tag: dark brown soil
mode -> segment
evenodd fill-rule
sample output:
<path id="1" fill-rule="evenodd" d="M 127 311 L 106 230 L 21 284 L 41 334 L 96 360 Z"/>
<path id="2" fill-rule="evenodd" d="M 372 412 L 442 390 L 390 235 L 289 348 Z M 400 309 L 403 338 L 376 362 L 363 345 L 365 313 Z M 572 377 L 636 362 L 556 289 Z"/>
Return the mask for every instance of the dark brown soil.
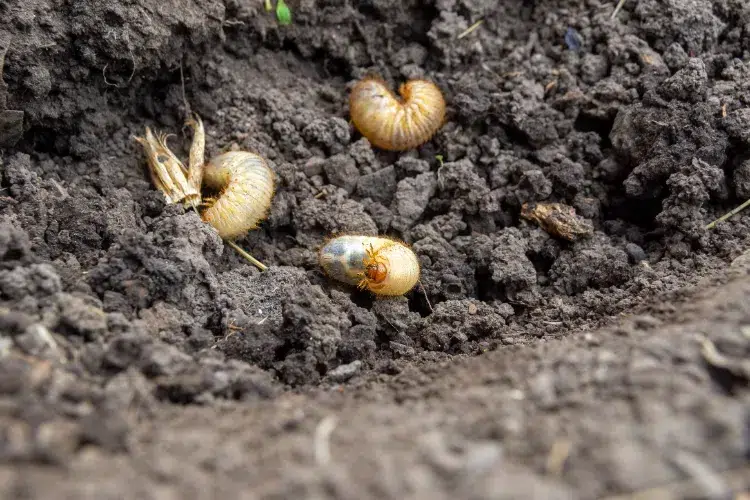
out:
<path id="1" fill-rule="evenodd" d="M 750 197 L 750 9 L 745 0 L 629 0 L 613 21 L 614 1 L 288 0 L 294 24 L 283 27 L 259 0 L 6 0 L 0 4 L 0 201 L 0 494 L 4 498 L 223 498 L 408 499 L 593 498 L 665 486 L 650 498 L 725 498 L 750 487 L 750 215 L 745 212 L 707 231 L 704 225 Z M 204 118 L 209 156 L 232 146 L 264 155 L 280 178 L 270 218 L 240 243 L 271 268 L 263 274 L 240 258 L 194 212 L 168 205 L 149 182 L 141 150 L 132 138 L 149 126 L 175 134 L 170 143 L 184 157 L 190 138 L 182 123 L 190 109 Z M 354 80 L 375 71 L 394 86 L 411 77 L 427 77 L 443 88 L 449 107 L 449 121 L 430 143 L 404 155 L 375 150 L 348 124 L 347 91 Z M 398 299 L 381 300 L 329 281 L 317 266 L 316 249 L 336 232 L 393 235 L 411 244 L 422 262 L 424 287 Z M 566 242 L 520 216 L 523 203 L 564 203 L 595 228 L 591 236 Z M 457 36 L 481 18 L 483 24 L 464 37 Z"/>

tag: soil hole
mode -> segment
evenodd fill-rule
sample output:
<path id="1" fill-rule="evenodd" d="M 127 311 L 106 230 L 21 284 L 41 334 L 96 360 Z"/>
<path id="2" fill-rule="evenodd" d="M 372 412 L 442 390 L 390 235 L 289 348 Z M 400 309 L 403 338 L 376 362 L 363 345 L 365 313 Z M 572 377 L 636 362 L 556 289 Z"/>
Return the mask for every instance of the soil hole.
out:
<path id="1" fill-rule="evenodd" d="M 595 117 L 581 113 L 576 119 L 574 125 L 575 129 L 581 132 L 594 132 L 601 136 L 606 143 L 601 145 L 604 147 L 610 147 L 609 139 L 609 135 L 612 129 L 614 123 L 613 119 Z"/>
<path id="2" fill-rule="evenodd" d="M 632 199 L 615 201 L 609 209 L 603 211 L 604 220 L 622 219 L 648 230 L 653 229 L 656 216 L 662 211 L 662 199 L 660 198 L 654 198 L 635 200 Z"/>
<path id="3" fill-rule="evenodd" d="M 38 153 L 46 153 L 52 155 L 67 155 L 69 150 L 67 136 L 53 129 L 41 126 L 32 126 L 26 133 L 24 137 L 23 143 L 28 149 L 32 149 Z M 21 149 L 21 143 L 18 148 Z"/>
<path id="4" fill-rule="evenodd" d="M 369 310 L 371 309 L 374 301 L 373 297 L 368 293 L 356 293 L 356 292 L 351 295 L 351 299 L 353 303 L 362 308 Z"/>
<path id="5" fill-rule="evenodd" d="M 411 311 L 419 313 L 422 318 L 426 317 L 433 313 L 432 308 L 436 307 L 434 302 L 428 303 L 421 284 L 417 284 L 412 293 L 408 297 L 409 309 Z"/>

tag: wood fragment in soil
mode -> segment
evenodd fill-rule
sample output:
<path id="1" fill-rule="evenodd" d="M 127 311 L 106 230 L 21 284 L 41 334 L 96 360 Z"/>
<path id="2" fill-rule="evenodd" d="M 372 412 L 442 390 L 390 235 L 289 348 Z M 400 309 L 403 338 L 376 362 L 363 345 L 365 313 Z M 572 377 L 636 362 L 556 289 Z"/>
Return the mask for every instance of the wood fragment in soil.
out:
<path id="1" fill-rule="evenodd" d="M 574 208 L 560 203 L 526 203 L 522 206 L 521 217 L 536 223 L 549 234 L 571 241 L 575 241 L 590 236 L 593 232 L 593 226 L 591 222 L 576 214 Z"/>

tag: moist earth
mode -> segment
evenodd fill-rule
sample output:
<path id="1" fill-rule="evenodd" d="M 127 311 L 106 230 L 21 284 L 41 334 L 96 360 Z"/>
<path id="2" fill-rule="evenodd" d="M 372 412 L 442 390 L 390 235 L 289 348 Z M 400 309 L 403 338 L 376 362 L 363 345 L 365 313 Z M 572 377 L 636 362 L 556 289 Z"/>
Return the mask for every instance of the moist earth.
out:
<path id="1" fill-rule="evenodd" d="M 750 197 L 750 6 L 742 0 L 628 0 L 613 19 L 616 1 L 288 0 L 294 22 L 282 27 L 260 0 L 99 1 L 11 0 L 0 4 L 0 475 L 0 491 L 8 498 L 492 498 L 596 498 L 657 487 L 674 498 L 720 498 L 749 487 L 750 419 L 748 391 L 750 343 L 750 215 L 742 213 L 707 230 L 706 225 Z M 191 139 L 184 122 L 191 112 L 205 120 L 208 157 L 232 149 L 261 153 L 279 177 L 269 218 L 239 243 L 270 269 L 261 273 L 232 250 L 192 211 L 168 205 L 147 176 L 142 150 L 134 140 L 147 126 L 172 134 L 169 145 L 184 159 Z M 373 73 L 395 88 L 409 78 L 428 78 L 442 87 L 448 104 L 448 121 L 432 140 L 415 151 L 396 153 L 374 149 L 349 123 L 347 99 L 352 82 Z M 328 280 L 317 264 L 317 249 L 337 233 L 393 236 L 411 245 L 422 263 L 421 284 L 404 297 L 381 299 Z M 525 204 L 561 203 L 594 229 L 570 242 L 521 215 Z"/>

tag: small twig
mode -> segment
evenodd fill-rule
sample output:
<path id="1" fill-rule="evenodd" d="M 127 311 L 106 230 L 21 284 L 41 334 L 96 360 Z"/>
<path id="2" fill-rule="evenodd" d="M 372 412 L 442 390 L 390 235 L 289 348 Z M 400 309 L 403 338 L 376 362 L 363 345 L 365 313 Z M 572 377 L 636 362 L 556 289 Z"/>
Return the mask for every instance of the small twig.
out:
<path id="1" fill-rule="evenodd" d="M 333 416 L 328 416 L 323 418 L 316 428 L 314 439 L 314 454 L 317 465 L 327 465 L 330 461 L 330 437 L 337 424 L 337 419 Z"/>
<path id="2" fill-rule="evenodd" d="M 477 29 L 483 22 L 485 20 L 481 19 L 480 19 L 465 30 L 457 36 L 457 39 L 461 39 L 467 36 Z"/>
<path id="3" fill-rule="evenodd" d="M 705 226 L 705 229 L 708 230 L 713 229 L 718 223 L 723 222 L 735 215 L 749 206 L 750 206 L 750 199 L 749 199 L 739 206 L 727 213 Z"/>
<path id="4" fill-rule="evenodd" d="M 233 248 L 244 258 L 257 267 L 262 271 L 265 271 L 269 268 L 256 259 L 250 254 L 235 243 L 229 240 L 225 240 L 227 244 Z"/>
<path id="5" fill-rule="evenodd" d="M 623 6 L 626 0 L 620 0 L 614 10 L 610 18 L 610 20 L 616 19 L 615 18 Z"/>

